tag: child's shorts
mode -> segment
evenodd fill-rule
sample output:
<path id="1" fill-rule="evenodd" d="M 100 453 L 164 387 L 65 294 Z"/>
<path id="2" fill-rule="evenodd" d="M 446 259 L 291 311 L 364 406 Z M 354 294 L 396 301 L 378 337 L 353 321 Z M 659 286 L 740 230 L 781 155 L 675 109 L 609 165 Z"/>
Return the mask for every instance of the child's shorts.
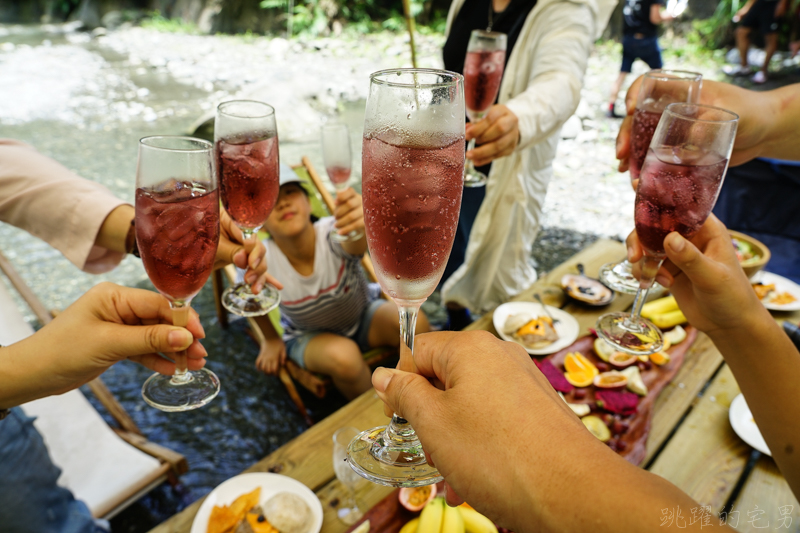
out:
<path id="1" fill-rule="evenodd" d="M 368 337 L 370 327 L 374 314 L 379 307 L 388 301 L 378 298 L 368 304 L 362 313 L 358 328 L 354 334 L 348 338 L 354 341 L 363 353 L 371 349 Z M 286 341 L 286 345 L 287 357 L 293 361 L 302 368 L 305 368 L 304 354 L 309 342 L 316 336 L 322 333 L 329 333 L 322 331 L 311 331 L 292 338 Z"/>

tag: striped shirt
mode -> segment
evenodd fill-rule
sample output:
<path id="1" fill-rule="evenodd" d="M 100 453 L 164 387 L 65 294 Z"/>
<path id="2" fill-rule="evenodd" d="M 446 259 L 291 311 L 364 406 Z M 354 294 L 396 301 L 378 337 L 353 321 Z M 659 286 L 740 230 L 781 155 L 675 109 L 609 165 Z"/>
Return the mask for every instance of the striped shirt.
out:
<path id="1" fill-rule="evenodd" d="M 373 298 L 369 297 L 367 280 L 360 265 L 361 257 L 346 253 L 340 243 L 332 242 L 328 236 L 336 220 L 332 217 L 326 217 L 314 223 L 316 238 L 313 273 L 306 277 L 297 272 L 272 238 L 265 241 L 268 272 L 282 283 L 280 310 L 285 331 L 284 341 L 308 332 L 326 331 L 349 337 L 356 333 L 362 313 Z"/>

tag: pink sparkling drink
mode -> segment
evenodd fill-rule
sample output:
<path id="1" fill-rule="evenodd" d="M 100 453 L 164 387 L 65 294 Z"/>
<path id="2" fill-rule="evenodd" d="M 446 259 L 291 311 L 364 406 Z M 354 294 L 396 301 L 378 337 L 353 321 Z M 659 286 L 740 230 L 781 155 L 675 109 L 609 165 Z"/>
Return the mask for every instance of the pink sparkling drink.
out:
<path id="1" fill-rule="evenodd" d="M 464 66 L 465 102 L 468 114 L 473 113 L 479 115 L 487 111 L 492 105 L 497 97 L 504 69 L 505 50 L 495 50 L 493 51 L 471 51 L 467 53 Z"/>
<path id="2" fill-rule="evenodd" d="M 278 138 L 274 136 L 263 138 L 245 135 L 217 140 L 216 152 L 221 194 L 223 206 L 237 225 L 243 228 L 257 229 L 266 221 L 274 207 L 279 191 Z"/>
<path id="3" fill-rule="evenodd" d="M 207 192 L 191 182 L 179 182 L 180 186 L 164 188 L 162 192 L 157 189 L 137 188 L 135 201 L 136 237 L 143 264 L 150 279 L 158 291 L 172 300 L 186 300 L 198 293 L 208 278 L 213 267 L 220 232 L 219 223 L 219 195 L 217 189 Z"/>
<path id="4" fill-rule="evenodd" d="M 728 162 L 723 156 L 713 153 L 687 153 L 685 149 L 677 157 L 671 148 L 649 149 L 640 176 L 635 206 L 635 221 L 637 234 L 646 252 L 655 257 L 664 257 L 664 238 L 671 232 L 676 231 L 688 239 L 694 236 L 708 217 L 717 199 Z M 670 162 L 678 159 L 680 163 Z"/>
<path id="5" fill-rule="evenodd" d="M 421 146 L 396 146 L 375 138 L 365 137 L 363 144 L 363 199 L 366 234 L 370 252 L 382 287 L 391 297 L 400 301 L 420 301 L 428 297 L 441 279 L 454 240 L 460 209 L 463 186 L 464 138 L 460 136 Z"/>
<path id="6" fill-rule="evenodd" d="M 649 111 L 637 108 L 634 113 L 633 119 L 630 158 L 630 164 L 629 168 L 631 180 L 639 179 L 640 171 L 646 156 L 657 126 L 664 111 L 658 112 Z"/>
<path id="7" fill-rule="evenodd" d="M 326 167 L 327 173 L 332 183 L 337 186 L 347 183 L 350 177 L 351 171 L 351 167 L 336 166 Z"/>

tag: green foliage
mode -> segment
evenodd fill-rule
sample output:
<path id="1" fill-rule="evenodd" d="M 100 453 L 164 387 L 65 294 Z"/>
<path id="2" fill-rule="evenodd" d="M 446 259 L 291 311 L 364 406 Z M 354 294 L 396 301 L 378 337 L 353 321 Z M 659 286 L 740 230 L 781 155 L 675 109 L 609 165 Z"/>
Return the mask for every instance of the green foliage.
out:
<path id="1" fill-rule="evenodd" d="M 692 30 L 687 36 L 688 41 L 703 48 L 713 50 L 726 45 L 732 34 L 732 19 L 743 3 L 738 0 L 721 0 L 718 4 L 714 14 L 710 18 L 702 20 L 694 20 L 692 23 Z"/>
<path id="2" fill-rule="evenodd" d="M 401 0 L 330 0 L 323 9 L 320 0 L 294 0 L 292 14 L 286 14 L 290 7 L 290 0 L 260 0 L 260 8 L 274 10 L 284 13 L 284 18 L 291 17 L 292 33 L 298 35 L 316 36 L 327 33 L 335 20 L 341 23 L 347 32 L 367 33 L 375 31 L 386 30 L 398 32 L 405 31 L 406 23 Z M 426 0 L 411 0 L 411 12 L 418 22 L 422 19 L 431 25 L 422 24 L 417 27 L 421 33 L 440 32 L 444 30 L 446 13 L 425 13 Z M 335 12 L 330 18 L 326 10 Z"/>
<path id="3" fill-rule="evenodd" d="M 158 31 L 170 33 L 196 34 L 200 33 L 195 24 L 179 18 L 175 18 L 169 19 L 162 16 L 159 11 L 155 11 L 142 21 L 141 26 L 145 28 L 152 29 Z"/>

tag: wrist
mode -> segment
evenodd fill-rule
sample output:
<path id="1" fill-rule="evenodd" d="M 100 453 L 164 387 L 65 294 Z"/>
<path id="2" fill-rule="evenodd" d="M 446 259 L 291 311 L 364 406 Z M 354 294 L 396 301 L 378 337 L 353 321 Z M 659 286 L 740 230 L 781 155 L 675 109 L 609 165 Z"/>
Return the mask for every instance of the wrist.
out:
<path id="1" fill-rule="evenodd" d="M 759 343 L 774 336 L 774 332 L 781 329 L 767 310 L 760 302 L 756 303 L 748 307 L 749 311 L 743 314 L 741 319 L 737 324 L 708 331 L 706 333 L 715 345 L 727 356 L 724 349 L 728 347 L 734 348 L 730 353 L 734 355 L 751 343 Z"/>

